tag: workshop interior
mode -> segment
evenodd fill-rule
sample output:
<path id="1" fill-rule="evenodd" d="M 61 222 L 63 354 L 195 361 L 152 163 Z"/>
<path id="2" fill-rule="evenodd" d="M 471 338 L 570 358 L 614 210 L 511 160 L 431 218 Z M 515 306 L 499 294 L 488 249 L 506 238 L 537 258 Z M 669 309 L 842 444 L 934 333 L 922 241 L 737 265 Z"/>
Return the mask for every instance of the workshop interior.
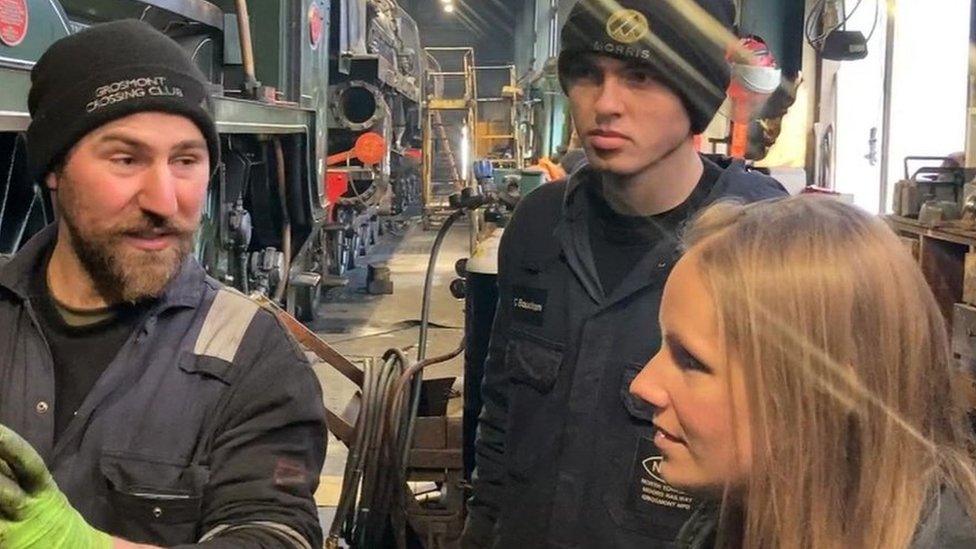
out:
<path id="1" fill-rule="evenodd" d="M 522 201 L 574 172 L 565 162 L 580 146 L 559 71 L 560 33 L 576 0 L 0 0 L 0 254 L 13 255 L 57 217 L 50 189 L 32 177 L 27 150 L 31 70 L 52 43 L 88 28 L 122 19 L 139 19 L 177 42 L 207 80 L 222 158 L 208 185 L 201 221 L 191 252 L 212 279 L 256 300 L 275 315 L 310 361 L 323 390 L 329 445 L 315 498 L 326 547 L 457 547 L 465 526 L 476 456 L 482 378 L 498 301 L 499 246 Z M 883 218 L 916 260 L 947 323 L 959 386 L 976 416 L 976 126 L 976 2 L 969 0 L 734 0 L 734 28 L 739 50 L 727 58 L 731 82 L 717 115 L 693 143 L 702 156 L 729 158 L 778 181 L 788 193 L 830 197 Z"/>

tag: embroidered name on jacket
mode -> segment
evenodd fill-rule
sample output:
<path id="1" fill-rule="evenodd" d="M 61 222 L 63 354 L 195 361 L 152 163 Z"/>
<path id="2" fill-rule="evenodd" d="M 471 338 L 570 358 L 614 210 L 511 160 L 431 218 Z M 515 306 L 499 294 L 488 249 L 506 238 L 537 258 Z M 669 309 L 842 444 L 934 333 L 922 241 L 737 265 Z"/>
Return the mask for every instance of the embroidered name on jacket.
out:
<path id="1" fill-rule="evenodd" d="M 534 325 L 540 327 L 543 323 L 548 291 L 544 289 L 519 286 L 513 286 L 513 319 L 517 321 Z"/>

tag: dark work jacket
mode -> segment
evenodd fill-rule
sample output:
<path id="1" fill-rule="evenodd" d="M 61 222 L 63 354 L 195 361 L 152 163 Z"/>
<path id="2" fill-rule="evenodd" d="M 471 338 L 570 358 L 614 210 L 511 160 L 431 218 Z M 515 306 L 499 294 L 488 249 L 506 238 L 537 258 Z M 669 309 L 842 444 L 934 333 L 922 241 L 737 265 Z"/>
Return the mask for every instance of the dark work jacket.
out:
<path id="1" fill-rule="evenodd" d="M 187 260 L 96 383 L 75 416 L 54 445 L 54 362 L 31 304 L 31 278 L 56 237 L 56 228 L 50 225 L 0 269 L 0 422 L 16 431 L 38 450 L 66 497 L 93 527 L 131 541 L 170 546 L 236 533 L 233 547 L 321 547 L 322 537 L 313 496 L 325 455 L 325 427 L 321 388 L 303 353 L 271 314 L 246 297 L 209 278 L 193 258 Z M 277 544 L 238 541 L 246 528 Z"/>
<path id="2" fill-rule="evenodd" d="M 936 502 L 927 512 L 915 534 L 911 549 L 971 549 L 976 547 L 976 526 L 973 521 L 967 514 L 956 496 L 944 490 Z M 677 543 L 677 549 L 715 549 L 717 530 L 719 519 L 719 506 L 711 503 L 702 503 L 695 511 L 693 515 L 681 530 Z"/>
<path id="3" fill-rule="evenodd" d="M 523 198 L 504 234 L 499 253 L 499 300 L 482 388 L 483 406 L 476 445 L 476 466 L 468 521 L 462 543 L 465 547 L 668 548 L 694 506 L 691 499 L 665 485 L 656 475 L 660 457 L 652 442 L 651 407 L 629 395 L 629 384 L 661 344 L 657 317 L 664 282 L 680 254 L 676 234 L 664 236 L 608 296 L 602 290 L 591 250 L 587 216 L 589 194 L 580 187 L 598 176 L 588 166 L 573 174 L 568 181 L 545 185 Z M 747 202 L 786 195 L 779 183 L 734 163 L 727 165 L 704 204 L 732 198 Z"/>
<path id="4" fill-rule="evenodd" d="M 976 525 L 971 517 L 970 518 L 956 495 L 947 490 L 943 490 L 939 496 L 937 504 L 931 508 L 919 527 L 912 545 L 912 549 L 969 549 L 976 548 Z"/>

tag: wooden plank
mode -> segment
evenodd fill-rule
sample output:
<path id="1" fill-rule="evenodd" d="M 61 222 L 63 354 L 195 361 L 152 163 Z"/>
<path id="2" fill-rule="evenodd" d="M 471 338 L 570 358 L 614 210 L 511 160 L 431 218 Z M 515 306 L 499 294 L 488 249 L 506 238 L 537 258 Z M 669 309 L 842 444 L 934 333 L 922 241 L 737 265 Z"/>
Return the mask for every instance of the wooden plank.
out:
<path id="1" fill-rule="evenodd" d="M 447 417 L 446 432 L 446 448 L 451 449 L 458 449 L 463 447 L 463 422 L 461 417 Z"/>
<path id="2" fill-rule="evenodd" d="M 334 368 L 359 387 L 364 385 L 364 373 L 350 361 L 296 319 L 278 307 L 276 315 L 285 327 L 294 336 L 298 343 L 314 353 L 320 358 Z"/>
<path id="3" fill-rule="evenodd" d="M 955 399 L 971 412 L 976 412 L 976 378 L 972 377 L 976 374 L 976 308 L 965 304 L 956 304 L 954 317 L 951 329 L 952 340 L 951 345 L 957 368 L 953 373 L 951 381 Z"/>
<path id="4" fill-rule="evenodd" d="M 435 416 L 433 417 L 417 417 L 415 424 L 412 445 L 413 449 L 444 449 L 446 446 L 446 418 L 442 416 Z"/>
<path id="5" fill-rule="evenodd" d="M 886 220 L 907 247 L 912 250 L 949 326 L 952 337 L 952 349 L 956 359 L 958 369 L 953 373 L 952 380 L 953 389 L 959 401 L 971 411 L 976 413 L 976 329 L 976 254 L 969 251 L 976 246 L 976 231 L 960 226 L 934 228 L 924 226 L 913 219 L 887 215 Z M 956 303 L 964 300 L 969 304 Z"/>
<path id="6" fill-rule="evenodd" d="M 265 296 L 255 294 L 250 297 L 269 311 L 273 313 L 300 345 L 306 348 L 334 368 L 359 387 L 363 387 L 364 381 L 364 373 L 359 368 L 295 318 Z"/>
<path id="7" fill-rule="evenodd" d="M 341 442 L 348 447 L 352 447 L 355 437 L 355 426 L 347 422 L 340 416 L 330 410 L 326 409 L 326 425 L 328 430 Z"/>
<path id="8" fill-rule="evenodd" d="M 947 227 L 936 231 L 938 233 L 944 233 L 950 237 L 958 239 L 958 241 L 967 243 L 972 246 L 976 241 L 976 231 L 959 229 Z"/>
<path id="9" fill-rule="evenodd" d="M 968 230 L 957 227 L 931 227 L 921 224 L 915 219 L 891 215 L 884 218 L 895 232 L 912 234 L 969 246 L 976 246 L 976 230 Z"/>
<path id="10" fill-rule="evenodd" d="M 409 452 L 409 467 L 413 469 L 459 469 L 463 467 L 462 453 L 460 448 L 451 450 L 435 450 L 413 449 Z"/>
<path id="11" fill-rule="evenodd" d="M 967 367 L 976 360 L 976 308 L 965 304 L 955 304 L 951 328 L 951 349 L 956 358 L 960 360 L 960 364 Z"/>
<path id="12" fill-rule="evenodd" d="M 968 373 L 963 371 L 957 371 L 953 373 L 952 382 L 953 389 L 956 394 L 957 402 L 962 403 L 965 407 L 971 411 L 976 411 L 976 379 Z"/>
<path id="13" fill-rule="evenodd" d="M 948 324 L 952 323 L 954 305 L 962 299 L 965 254 L 969 251 L 968 246 L 931 237 L 923 237 L 920 249 L 920 267 L 935 296 L 940 308 Z"/>
<path id="14" fill-rule="evenodd" d="M 963 293 L 962 302 L 972 305 L 976 305 L 976 253 L 967 253 L 965 257 Z"/>
<path id="15" fill-rule="evenodd" d="M 430 99 L 428 102 L 428 109 L 433 110 L 454 110 L 459 111 L 469 109 L 469 101 L 465 99 Z"/>

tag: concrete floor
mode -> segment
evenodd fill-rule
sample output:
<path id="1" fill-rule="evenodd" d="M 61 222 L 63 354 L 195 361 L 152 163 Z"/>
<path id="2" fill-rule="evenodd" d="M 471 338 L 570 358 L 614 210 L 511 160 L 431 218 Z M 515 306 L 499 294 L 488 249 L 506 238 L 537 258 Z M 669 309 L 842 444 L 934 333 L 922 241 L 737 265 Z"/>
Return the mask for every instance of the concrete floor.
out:
<path id="1" fill-rule="evenodd" d="M 424 231 L 417 218 L 387 233 L 355 270 L 349 273 L 350 283 L 347 287 L 333 290 L 327 295 L 320 306 L 320 319 L 310 327 L 337 350 L 352 360 L 381 357 L 386 350 L 396 347 L 408 351 L 408 356 L 416 357 L 424 279 L 436 231 Z M 468 257 L 469 227 L 459 223 L 453 227 L 443 243 L 436 266 L 431 301 L 431 327 L 428 338 L 427 357 L 444 354 L 457 348 L 463 334 L 464 316 L 464 303 L 451 295 L 448 284 L 457 277 L 454 266 L 457 259 Z M 320 489 L 316 495 L 324 530 L 328 531 L 337 501 L 348 449 L 331 435 Z M 343 411 L 355 391 L 354 385 L 325 363 L 313 366 L 322 384 L 326 408 L 336 411 Z M 365 292 L 366 261 L 370 263 L 385 262 L 390 269 L 394 287 L 393 295 L 370 296 Z M 431 366 L 424 374 L 425 379 L 461 377 L 463 369 L 462 356 L 443 364 Z M 449 405 L 449 415 L 460 415 L 462 400 L 454 397 Z M 463 384 L 460 378 L 454 387 L 460 388 Z"/>

